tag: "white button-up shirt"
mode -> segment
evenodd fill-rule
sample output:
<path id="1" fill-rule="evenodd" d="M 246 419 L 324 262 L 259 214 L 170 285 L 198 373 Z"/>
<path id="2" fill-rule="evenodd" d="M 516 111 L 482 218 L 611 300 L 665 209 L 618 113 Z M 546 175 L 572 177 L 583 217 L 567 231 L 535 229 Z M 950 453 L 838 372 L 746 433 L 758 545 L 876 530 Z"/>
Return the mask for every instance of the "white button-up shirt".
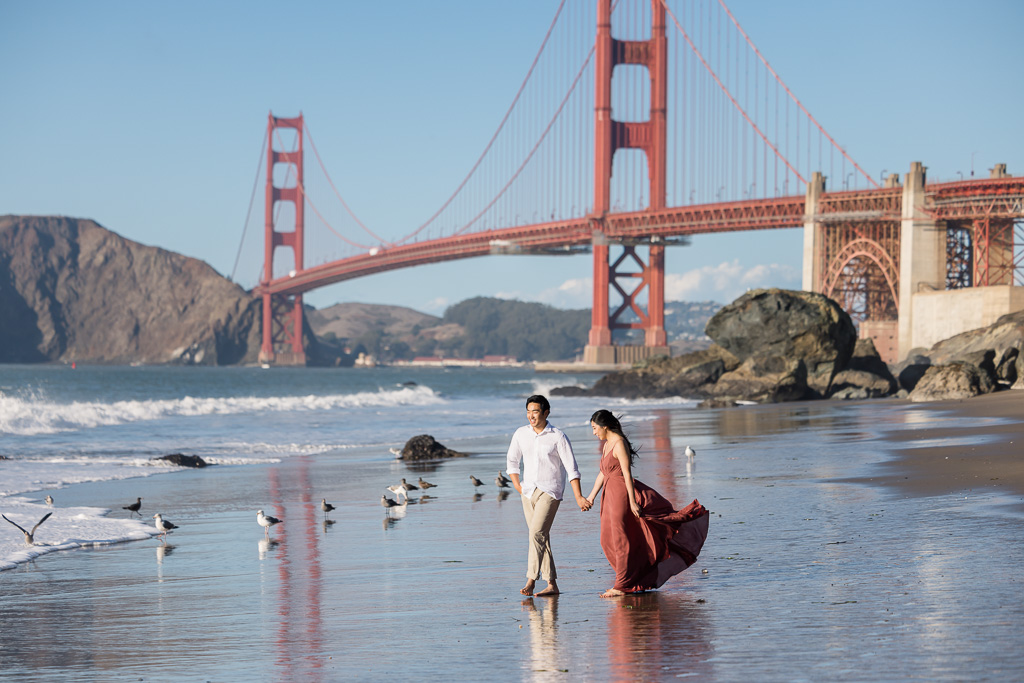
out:
<path id="1" fill-rule="evenodd" d="M 519 472 L 521 464 L 523 468 L 521 482 L 522 494 L 530 497 L 537 488 L 547 493 L 556 500 L 561 500 L 564 492 L 567 472 L 570 480 L 582 478 L 569 440 L 563 432 L 548 422 L 545 427 L 538 435 L 530 425 L 521 426 L 514 434 L 508 449 L 506 471 L 510 474 Z"/>

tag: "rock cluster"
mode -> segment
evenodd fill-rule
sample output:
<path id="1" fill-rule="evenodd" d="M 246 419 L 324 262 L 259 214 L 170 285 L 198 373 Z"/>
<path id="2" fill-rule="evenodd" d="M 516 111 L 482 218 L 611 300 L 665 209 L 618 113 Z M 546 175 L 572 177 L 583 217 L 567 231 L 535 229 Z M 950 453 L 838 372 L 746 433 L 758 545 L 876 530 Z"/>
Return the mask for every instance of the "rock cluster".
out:
<path id="1" fill-rule="evenodd" d="M 583 394 L 631 398 L 680 396 L 703 399 L 706 406 L 725 406 L 743 402 L 779 402 L 813 398 L 860 399 L 899 396 L 918 401 L 966 398 L 1013 386 L 1024 388 L 1024 311 L 1003 316 L 991 327 L 970 331 L 936 344 L 932 349 L 914 349 L 903 362 L 890 367 L 883 362 L 870 339 L 858 340 L 851 319 L 834 301 L 815 293 L 770 289 L 749 292 L 719 311 L 707 325 L 707 334 L 716 343 L 708 349 L 673 358 L 653 358 L 629 370 L 605 375 L 589 390 L 572 387 L 554 389 L 553 395 Z"/>
<path id="2" fill-rule="evenodd" d="M 169 455 L 154 457 L 150 460 L 167 462 L 181 467 L 200 468 L 207 467 L 208 463 L 200 456 L 187 455 L 179 453 L 169 454 Z"/>
<path id="3" fill-rule="evenodd" d="M 436 460 L 460 457 L 465 457 L 467 454 L 452 450 L 439 443 L 430 435 L 423 434 L 410 438 L 403 447 L 400 455 L 401 459 L 408 461 L 421 461 Z"/>

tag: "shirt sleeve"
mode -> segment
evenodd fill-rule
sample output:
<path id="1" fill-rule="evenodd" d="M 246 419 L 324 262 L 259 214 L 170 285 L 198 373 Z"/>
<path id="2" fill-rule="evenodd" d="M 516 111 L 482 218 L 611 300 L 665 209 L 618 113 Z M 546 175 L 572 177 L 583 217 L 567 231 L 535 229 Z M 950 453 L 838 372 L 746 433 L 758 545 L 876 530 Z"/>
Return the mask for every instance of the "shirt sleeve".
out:
<path id="1" fill-rule="evenodd" d="M 519 434 L 518 429 L 513 435 L 506 457 L 506 471 L 510 477 L 512 473 L 520 474 L 521 464 L 523 455 L 518 438 Z"/>
<path id="2" fill-rule="evenodd" d="M 558 444 L 558 453 L 568 476 L 568 480 L 581 479 L 581 475 L 568 437 L 563 432 Z"/>

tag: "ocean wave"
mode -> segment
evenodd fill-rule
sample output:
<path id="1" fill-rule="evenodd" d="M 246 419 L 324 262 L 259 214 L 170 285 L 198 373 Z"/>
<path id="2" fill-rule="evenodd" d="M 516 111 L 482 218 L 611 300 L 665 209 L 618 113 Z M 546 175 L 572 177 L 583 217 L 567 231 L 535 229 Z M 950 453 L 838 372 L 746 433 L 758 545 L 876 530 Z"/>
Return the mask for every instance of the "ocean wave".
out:
<path id="1" fill-rule="evenodd" d="M 0 392 L 0 434 L 23 435 L 47 434 L 166 418 L 213 415 L 235 415 L 295 411 L 324 411 L 349 408 L 379 408 L 442 404 L 446 401 L 430 388 L 423 385 L 349 394 L 255 397 L 187 397 L 175 399 L 131 400 L 124 401 L 55 403 L 37 394 L 14 396 Z"/>

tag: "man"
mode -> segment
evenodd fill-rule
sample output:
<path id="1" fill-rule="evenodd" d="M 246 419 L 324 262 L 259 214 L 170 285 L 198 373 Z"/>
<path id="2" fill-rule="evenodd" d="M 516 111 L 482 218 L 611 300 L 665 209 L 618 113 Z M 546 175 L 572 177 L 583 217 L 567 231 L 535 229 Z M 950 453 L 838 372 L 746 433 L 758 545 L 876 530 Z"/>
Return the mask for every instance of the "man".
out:
<path id="1" fill-rule="evenodd" d="M 516 490 L 521 494 L 525 517 L 529 528 L 529 545 L 527 583 L 520 591 L 523 595 L 532 596 L 537 578 L 543 578 L 548 584 L 537 596 L 550 596 L 559 594 L 549 536 L 549 532 L 564 492 L 567 472 L 578 506 L 585 512 L 591 505 L 581 492 L 580 473 L 569 441 L 563 432 L 547 421 L 551 406 L 543 395 L 532 395 L 526 401 L 528 424 L 514 432 L 508 451 L 506 469 Z M 524 472 L 520 480 L 520 466 Z"/>

